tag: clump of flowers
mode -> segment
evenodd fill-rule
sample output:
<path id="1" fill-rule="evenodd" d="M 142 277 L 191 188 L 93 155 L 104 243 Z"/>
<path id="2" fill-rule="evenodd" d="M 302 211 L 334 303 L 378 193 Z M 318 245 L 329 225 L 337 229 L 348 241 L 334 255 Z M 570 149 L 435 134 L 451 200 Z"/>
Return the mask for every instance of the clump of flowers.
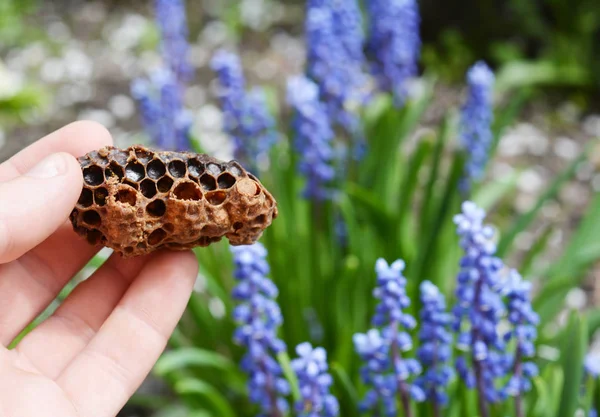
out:
<path id="1" fill-rule="evenodd" d="M 415 77 L 418 73 L 418 62 L 420 55 L 421 42 L 419 32 L 420 18 L 417 0 L 371 0 L 366 3 L 369 16 L 369 30 L 367 46 L 367 51 L 371 61 L 371 70 L 381 90 L 391 92 L 397 105 L 403 104 L 406 97 L 406 84 L 409 79 Z"/>
<path id="2" fill-rule="evenodd" d="M 325 349 L 318 347 L 313 349 L 310 343 L 305 342 L 296 347 L 296 353 L 300 356 L 292 361 L 291 365 L 298 379 L 301 399 L 294 405 L 299 417 L 336 417 L 339 412 L 339 405 L 337 400 L 329 391 L 333 381 L 331 376 L 328 372 L 327 357 Z"/>
<path id="3" fill-rule="evenodd" d="M 424 392 L 427 398 L 432 404 L 435 416 L 440 416 L 440 408 L 448 403 L 447 387 L 453 375 L 453 370 L 449 363 L 451 356 L 453 337 L 449 330 L 452 319 L 451 315 L 446 312 L 446 306 L 445 297 L 434 284 L 428 281 L 423 281 L 420 287 L 422 307 L 420 314 L 420 322 L 419 339 L 421 343 L 417 353 L 417 357 L 424 369 L 423 375 L 418 378 L 416 382 Z"/>
<path id="4" fill-rule="evenodd" d="M 250 400 L 260 407 L 262 415 L 282 417 L 289 407 L 284 397 L 289 393 L 289 385 L 282 375 L 282 369 L 274 356 L 285 350 L 285 345 L 277 336 L 277 330 L 282 322 L 281 310 L 275 299 L 278 294 L 277 288 L 267 276 L 269 272 L 269 266 L 266 260 L 267 251 L 259 242 L 253 245 L 232 247 L 236 269 L 234 275 L 238 283 L 232 293 L 233 298 L 241 303 L 234 309 L 234 318 L 238 325 L 234 335 L 234 341 L 247 348 L 247 352 L 242 360 L 241 367 L 249 376 L 248 386 Z"/>
<path id="5" fill-rule="evenodd" d="M 503 266 L 502 261 L 494 256 L 496 247 L 493 241 L 494 231 L 490 226 L 484 224 L 485 211 L 471 202 L 464 202 L 462 208 L 462 213 L 456 216 L 454 220 L 457 226 L 457 232 L 461 238 L 460 245 L 464 251 L 456 291 L 457 304 L 454 309 L 455 322 L 453 328 L 458 334 L 458 348 L 466 353 L 458 357 L 456 364 L 458 374 L 469 388 L 474 388 L 479 392 L 480 415 L 484 417 L 488 415 L 487 403 L 496 403 L 502 398 L 501 392 L 497 387 L 497 379 L 505 375 L 504 354 L 505 344 L 497 329 L 501 319 L 506 312 L 500 291 L 500 278 L 499 273 Z"/>
<path id="6" fill-rule="evenodd" d="M 257 170 L 257 162 L 264 158 L 276 140 L 275 122 L 268 109 L 264 92 L 258 89 L 246 91 L 245 82 L 239 58 L 236 54 L 221 49 L 213 57 L 211 61 L 211 67 L 216 72 L 219 83 L 219 96 L 225 119 L 225 130 L 234 142 L 234 156 L 247 167 L 252 170 Z"/>
<path id="7" fill-rule="evenodd" d="M 465 168 L 465 173 L 461 183 L 462 191 L 469 191 L 472 182 L 480 180 L 484 173 L 493 139 L 491 124 L 493 120 L 492 101 L 493 88 L 495 80 L 494 74 L 484 62 L 478 62 L 467 72 L 468 96 L 461 113 L 460 132 L 460 141 L 463 148 L 467 153 L 468 157 Z"/>
<path id="8" fill-rule="evenodd" d="M 295 147 L 301 156 L 299 167 L 300 172 L 305 176 L 307 181 L 304 192 L 305 197 L 317 200 L 322 200 L 330 198 L 332 194 L 330 184 L 336 175 L 332 165 L 334 155 L 331 143 L 334 137 L 324 105 L 319 98 L 318 86 L 302 75 L 289 80 L 287 88 L 287 100 L 295 112 L 293 123 L 295 134 Z"/>
<path id="9" fill-rule="evenodd" d="M 189 49 L 188 38 L 188 31 L 184 0 L 155 0 L 155 8 L 157 19 L 161 34 L 161 49 L 163 60 L 176 77 L 182 83 L 190 79 L 193 71 L 188 61 L 188 53 Z"/>
<path id="10" fill-rule="evenodd" d="M 425 393 L 420 386 L 409 381 L 411 377 L 418 375 L 421 371 L 421 366 L 416 359 L 402 357 L 404 353 L 413 348 L 412 339 L 407 332 L 416 326 L 416 319 L 402 311 L 410 306 L 410 300 L 406 293 L 406 278 L 402 275 L 405 265 L 400 259 L 389 265 L 382 258 L 376 262 L 377 284 L 374 295 L 379 301 L 372 323 L 382 329 L 371 329 L 365 334 L 354 334 L 355 349 L 365 364 L 361 369 L 361 380 L 371 388 L 360 405 L 363 411 L 382 412 L 389 416 L 397 415 L 397 399 L 400 399 L 405 416 L 411 416 L 410 399 L 422 402 L 425 398 Z"/>
<path id="11" fill-rule="evenodd" d="M 366 99 L 368 82 L 363 69 L 365 64 L 362 52 L 363 38 L 360 10 L 355 0 L 349 0 L 330 2 L 319 0 L 313 0 L 308 3 L 306 22 L 307 61 L 308 61 L 307 73 L 318 85 L 320 89 L 320 94 L 326 106 L 331 120 L 343 126 L 345 130 L 353 135 L 360 135 L 361 128 L 355 110 Z"/>

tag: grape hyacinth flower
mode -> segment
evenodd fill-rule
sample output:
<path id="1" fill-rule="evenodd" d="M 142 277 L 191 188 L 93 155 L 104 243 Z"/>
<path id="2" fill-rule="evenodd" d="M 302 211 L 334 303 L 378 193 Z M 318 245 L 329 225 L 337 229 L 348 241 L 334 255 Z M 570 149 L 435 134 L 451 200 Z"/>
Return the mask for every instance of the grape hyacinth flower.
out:
<path id="1" fill-rule="evenodd" d="M 534 343 L 537 336 L 537 326 L 539 322 L 539 317 L 532 309 L 530 292 L 531 288 L 531 283 L 523 280 L 519 273 L 515 270 L 510 270 L 507 286 L 508 310 L 508 319 L 512 326 L 511 330 L 505 336 L 506 343 L 514 339 L 516 346 L 514 357 L 510 358 L 508 370 L 511 376 L 505 388 L 505 395 L 515 397 L 516 417 L 524 416 L 522 405 L 522 395 L 531 389 L 531 378 L 538 374 L 538 367 L 532 362 L 526 360 L 535 356 L 535 347 Z"/>
<path id="2" fill-rule="evenodd" d="M 596 352 L 592 353 L 587 353 L 584 363 L 584 367 L 586 374 L 594 378 L 600 378 L 600 352 Z"/>
<path id="3" fill-rule="evenodd" d="M 446 304 L 444 296 L 435 285 L 428 281 L 423 281 L 420 286 L 422 309 L 420 313 L 421 325 L 419 333 L 420 346 L 417 352 L 417 357 L 424 369 L 423 375 L 418 378 L 415 383 L 423 389 L 428 400 L 432 403 L 434 416 L 437 417 L 441 415 L 440 407 L 448 403 L 447 387 L 453 375 L 453 371 L 450 364 L 452 336 L 448 329 L 452 321 L 451 315 L 446 312 Z"/>
<path id="4" fill-rule="evenodd" d="M 183 106 L 181 90 L 176 78 L 170 70 L 162 68 L 153 72 L 148 79 L 138 78 L 132 84 L 132 95 L 137 101 L 140 107 L 144 129 L 154 144 L 165 150 L 189 150 L 189 133 L 192 123 L 191 115 Z"/>
<path id="5" fill-rule="evenodd" d="M 483 62 L 477 62 L 467 73 L 468 89 L 468 97 L 462 109 L 459 134 L 461 145 L 468 154 L 468 158 L 466 162 L 465 171 L 460 187 L 465 192 L 469 191 L 472 181 L 480 180 L 484 173 L 493 139 L 491 124 L 493 119 L 492 98 L 495 76 L 489 67 Z"/>
<path id="6" fill-rule="evenodd" d="M 277 336 L 277 330 L 282 321 L 280 309 L 275 299 L 278 293 L 276 286 L 267 276 L 269 272 L 269 266 L 266 260 L 267 250 L 259 243 L 247 246 L 231 247 L 236 268 L 234 276 L 238 283 L 232 292 L 233 298 L 240 301 L 233 314 L 238 327 L 234 334 L 234 341 L 248 349 L 241 363 L 241 367 L 249 376 L 248 386 L 250 400 L 259 406 L 262 416 L 281 417 L 288 411 L 288 404 L 284 398 L 289 392 L 289 385 L 282 375 L 282 369 L 274 356 L 285 350 L 285 345 Z"/>
<path id="7" fill-rule="evenodd" d="M 406 87 L 407 80 L 414 77 L 418 74 L 418 60 L 420 56 L 421 41 L 419 32 L 420 18 L 417 0 L 371 0 L 366 3 L 370 20 L 367 47 L 367 53 L 371 60 L 371 70 L 378 83 L 380 90 L 392 93 L 394 97 L 396 105 L 400 107 L 404 102 L 407 94 Z"/>
<path id="8" fill-rule="evenodd" d="M 225 130 L 232 139 L 234 146 L 234 156 L 247 167 L 252 170 L 256 169 L 258 161 L 265 156 L 276 141 L 275 122 L 268 109 L 266 99 L 263 92 L 257 89 L 246 92 L 245 87 L 245 82 L 239 57 L 233 53 L 221 50 L 212 57 L 211 64 L 212 69 L 216 72 L 219 83 L 219 96 L 225 120 Z"/>
<path id="9" fill-rule="evenodd" d="M 302 343 L 296 347 L 296 351 L 299 357 L 291 361 L 291 365 L 298 379 L 299 387 L 301 398 L 295 405 L 299 417 L 336 417 L 339 412 L 339 405 L 337 400 L 334 396 L 330 394 L 330 387 L 333 382 L 332 378 L 328 371 L 326 352 L 322 347 L 313 348 L 310 343 Z"/>
<path id="10" fill-rule="evenodd" d="M 462 204 L 462 213 L 455 216 L 454 221 L 457 226 L 457 233 L 461 237 L 460 245 L 465 253 L 461 261 L 456 292 L 457 303 L 453 311 L 454 317 L 453 330 L 458 333 L 457 347 L 465 353 L 457 358 L 456 365 L 457 370 L 467 387 L 478 390 L 480 417 L 489 417 L 488 404 L 498 402 L 502 397 L 502 393 L 496 386 L 496 380 L 505 375 L 506 363 L 504 352 L 505 344 L 498 331 L 498 325 L 505 311 L 500 289 L 499 273 L 503 267 L 502 261 L 495 256 L 496 247 L 493 241 L 494 231 L 490 226 L 484 225 L 485 211 L 468 201 Z"/>
<path id="11" fill-rule="evenodd" d="M 421 371 L 421 365 L 417 360 L 403 357 L 402 353 L 412 349 L 412 339 L 405 330 L 412 330 L 417 324 L 412 316 L 403 312 L 410 304 L 410 300 L 406 293 L 406 278 L 402 275 L 405 265 L 400 259 L 389 265 L 382 258 L 376 261 L 377 283 L 374 295 L 379 300 L 373 320 L 374 325 L 382 328 L 381 332 L 378 328 L 369 330 L 366 334 L 355 334 L 353 339 L 356 351 L 365 363 L 361 370 L 361 380 L 371 387 L 361 404 L 362 411 L 372 411 L 376 413 L 383 407 L 383 413 L 387 416 L 396 416 L 398 412 L 396 403 L 399 396 L 405 417 L 411 417 L 410 398 L 420 402 L 426 398 L 421 387 L 408 381 L 411 376 L 418 375 Z"/>
<path id="12" fill-rule="evenodd" d="M 360 12 L 356 0 L 341 0 L 333 2 L 318 0 L 313 0 L 308 3 L 306 22 L 307 63 L 307 74 L 319 85 L 320 95 L 326 106 L 329 115 L 332 121 L 340 125 L 353 136 L 360 137 L 362 133 L 359 121 L 354 111 L 367 99 L 367 78 L 363 71 L 364 59 L 360 46 L 363 42 Z"/>
<path id="13" fill-rule="evenodd" d="M 183 83 L 190 80 L 192 73 L 192 69 L 188 61 L 188 52 L 189 48 L 188 39 L 188 33 L 184 0 L 155 0 L 155 10 L 157 22 L 159 26 L 161 34 L 161 50 L 164 63 L 176 76 L 179 82 Z"/>
<path id="14" fill-rule="evenodd" d="M 298 76 L 290 79 L 287 86 L 287 100 L 295 112 L 293 127 L 296 135 L 295 142 L 295 147 L 301 156 L 299 167 L 300 172 L 306 177 L 306 185 L 304 191 L 304 197 L 319 201 L 331 198 L 332 194 L 329 183 L 335 178 L 335 171 L 332 165 L 333 157 L 332 143 L 334 135 L 330 125 L 328 117 L 323 104 L 320 100 L 317 85 L 304 76 Z"/>

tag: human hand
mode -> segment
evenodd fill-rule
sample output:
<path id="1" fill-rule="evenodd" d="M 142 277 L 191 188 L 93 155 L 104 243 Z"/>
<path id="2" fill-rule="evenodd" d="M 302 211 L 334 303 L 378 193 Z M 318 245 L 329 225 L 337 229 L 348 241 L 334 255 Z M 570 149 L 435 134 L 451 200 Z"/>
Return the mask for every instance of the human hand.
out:
<path id="1" fill-rule="evenodd" d="M 197 261 L 191 252 L 163 252 L 125 260 L 115 253 L 87 280 L 79 284 L 56 311 L 11 350 L 6 348 L 15 337 L 52 302 L 63 287 L 88 261 L 96 250 L 78 237 L 66 220 L 82 189 L 82 170 L 74 157 L 110 144 L 112 140 L 107 130 L 93 122 L 75 122 L 53 133 L 30 146 L 0 166 L 0 417 L 114 417 L 147 375 L 163 350 L 188 301 L 197 272 Z"/>

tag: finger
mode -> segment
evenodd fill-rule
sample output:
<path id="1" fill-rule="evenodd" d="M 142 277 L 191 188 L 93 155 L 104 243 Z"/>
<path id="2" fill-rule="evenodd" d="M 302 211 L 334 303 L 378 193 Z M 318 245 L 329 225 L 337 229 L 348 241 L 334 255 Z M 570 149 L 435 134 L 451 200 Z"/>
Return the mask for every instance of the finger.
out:
<path id="1" fill-rule="evenodd" d="M 170 335 L 183 312 L 192 290 L 198 267 L 195 257 L 189 252 L 162 252 L 147 263 L 96 335 L 83 350 L 56 379 L 57 383 L 72 400 L 78 414 L 88 417 L 103 417 L 114 416 L 122 407 L 147 375 L 163 350 Z"/>
<path id="2" fill-rule="evenodd" d="M 0 165 L 0 182 L 6 181 L 17 177 L 25 173 L 45 157 L 50 154 L 58 152 L 65 152 L 77 157 L 81 156 L 90 151 L 95 150 L 113 143 L 111 135 L 105 127 L 98 123 L 90 121 L 79 121 L 70 124 L 50 134 L 34 143 L 15 155 L 7 161 Z"/>
<path id="3" fill-rule="evenodd" d="M 42 373 L 51 379 L 55 379 L 75 356 L 80 353 L 100 328 L 124 294 L 130 284 L 150 258 L 148 256 L 126 259 L 114 253 L 101 268 L 85 281 L 79 284 L 56 311 L 18 344 L 16 350 L 25 355 L 34 366 Z"/>
<path id="4" fill-rule="evenodd" d="M 73 208 L 81 192 L 83 182 L 81 169 L 76 159 L 67 153 L 56 153 L 45 158 L 23 175 L 6 182 L 0 183 L 0 224 L 0 264 L 12 261 L 36 246 L 48 237 L 65 222 Z"/>
<path id="5" fill-rule="evenodd" d="M 98 249 L 84 242 L 73 230 L 70 222 L 65 222 L 60 228 L 41 244 L 14 261 L 4 264 L 0 264 L 0 344 L 6 346 L 57 297 L 60 291 L 77 272 L 81 270 Z"/>

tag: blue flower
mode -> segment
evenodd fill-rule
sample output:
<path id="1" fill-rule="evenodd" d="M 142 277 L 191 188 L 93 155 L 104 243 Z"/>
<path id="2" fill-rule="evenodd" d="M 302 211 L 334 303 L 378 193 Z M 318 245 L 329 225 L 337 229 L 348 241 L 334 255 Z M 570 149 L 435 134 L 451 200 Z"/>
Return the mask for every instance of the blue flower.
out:
<path id="1" fill-rule="evenodd" d="M 424 374 L 416 380 L 416 384 L 422 388 L 429 400 L 433 402 L 434 406 L 446 405 L 448 401 L 448 396 L 446 392 L 448 383 L 453 375 L 453 371 L 450 365 L 452 336 L 448 329 L 452 321 L 451 315 L 446 312 L 446 304 L 444 296 L 435 285 L 428 281 L 423 281 L 420 287 L 421 293 L 422 309 L 420 313 L 421 323 L 419 338 L 421 345 L 417 351 L 417 357 L 424 368 Z"/>
<path id="2" fill-rule="evenodd" d="M 424 401 L 425 393 L 419 385 L 410 383 L 409 379 L 421 372 L 421 365 L 417 360 L 403 357 L 403 352 L 409 351 L 413 345 L 412 340 L 407 330 L 413 329 L 416 325 L 415 319 L 402 311 L 410 306 L 410 300 L 405 292 L 406 280 L 402 275 L 405 265 L 400 259 L 389 265 L 382 258 L 376 262 L 377 285 L 373 295 L 379 300 L 373 320 L 373 325 L 382 327 L 382 330 L 372 329 L 365 334 L 357 333 L 353 338 L 355 349 L 365 364 L 361 369 L 361 380 L 372 388 L 366 395 L 361 404 L 361 411 L 376 411 L 383 407 L 383 412 L 388 416 L 394 416 L 398 414 L 397 405 L 397 394 L 405 411 L 410 407 L 409 401 L 411 397 L 417 401 Z"/>
<path id="3" fill-rule="evenodd" d="M 510 359 L 508 363 L 511 376 L 505 388 L 505 396 L 519 396 L 531 389 L 531 378 L 538 374 L 537 366 L 533 362 L 525 360 L 535 355 L 535 340 L 538 336 L 536 327 L 539 323 L 539 317 L 532 309 L 530 292 L 532 283 L 524 281 L 516 270 L 511 270 L 506 285 L 506 290 L 508 301 L 508 319 L 512 326 L 511 330 L 504 336 L 506 342 L 514 340 L 516 344 L 515 354 Z"/>
<path id="4" fill-rule="evenodd" d="M 220 49 L 214 56 L 211 62 L 212 69 L 216 72 L 219 82 L 219 95 L 225 120 L 225 130 L 232 139 L 234 144 L 234 153 L 236 158 L 250 169 L 255 170 L 260 159 L 264 158 L 277 139 L 274 120 L 268 109 L 265 96 L 261 90 L 256 89 L 246 92 L 245 87 L 245 82 L 239 57 L 232 53 Z"/>
<path id="5" fill-rule="evenodd" d="M 599 351 L 594 353 L 587 353 L 584 363 L 584 367 L 587 374 L 594 378 L 600 378 L 600 355 Z"/>
<path id="6" fill-rule="evenodd" d="M 505 375 L 506 367 L 505 344 L 498 331 L 498 325 L 505 312 L 501 291 L 501 285 L 499 273 L 503 267 L 502 261 L 494 256 L 497 248 L 493 242 L 494 233 L 491 227 L 483 224 L 486 212 L 470 201 L 462 204 L 462 213 L 455 216 L 454 220 L 460 240 L 460 245 L 464 252 L 460 265 L 461 269 L 458 275 L 456 293 L 457 303 L 453 311 L 454 315 L 453 330 L 458 333 L 457 347 L 466 353 L 457 359 L 456 366 L 459 375 L 469 388 L 476 388 L 479 392 L 481 404 L 500 401 L 503 393 L 497 388 L 496 380 Z"/>
<path id="7" fill-rule="evenodd" d="M 421 44 L 419 32 L 420 17 L 417 0 L 371 0 L 366 3 L 369 16 L 369 29 L 367 48 L 367 52 L 371 59 L 371 68 L 381 90 L 391 92 L 397 105 L 403 104 L 406 97 L 406 81 L 417 75 Z"/>
<path id="8" fill-rule="evenodd" d="M 468 89 L 468 96 L 462 110 L 459 133 L 461 145 L 468 154 L 468 159 L 466 163 L 464 176 L 461 183 L 461 189 L 468 192 L 472 181 L 479 181 L 484 173 L 493 139 L 491 124 L 493 119 L 492 102 L 493 89 L 495 78 L 493 73 L 484 62 L 477 62 L 467 73 Z"/>
<path id="9" fill-rule="evenodd" d="M 328 117 L 323 104 L 319 99 L 318 86 L 305 77 L 299 76 L 289 79 L 287 89 L 287 99 L 295 113 L 293 123 L 293 127 L 295 135 L 295 147 L 300 155 L 299 171 L 306 177 L 306 185 L 304 191 L 304 197 L 319 200 L 331 198 L 331 183 L 335 176 L 335 171 L 333 167 L 333 152 L 331 143 L 334 135 L 330 125 Z"/>
<path id="10" fill-rule="evenodd" d="M 266 277 L 269 272 L 269 266 L 266 260 L 267 251 L 259 242 L 252 245 L 231 247 L 236 268 L 234 276 L 238 283 L 232 292 L 233 298 L 240 302 L 234 311 L 233 315 L 238 327 L 234 334 L 234 341 L 248 349 L 241 363 L 241 367 L 249 376 L 248 387 L 250 400 L 259 406 L 263 415 L 281 415 L 287 411 L 288 405 L 284 398 L 289 392 L 289 387 L 286 380 L 282 376 L 282 370 L 274 356 L 285 350 L 285 344 L 277 336 L 277 330 L 282 322 L 281 311 L 275 299 L 278 294 L 278 290 L 272 281 Z"/>
<path id="11" fill-rule="evenodd" d="M 162 68 L 155 71 L 151 74 L 149 79 L 141 78 L 135 80 L 132 84 L 132 94 L 139 104 L 142 116 L 142 122 L 145 130 L 153 143 L 163 149 L 170 150 L 184 150 L 189 149 L 189 133 L 192 123 L 192 118 L 189 112 L 183 107 L 181 87 L 175 76 L 170 70 Z"/>
<path id="12" fill-rule="evenodd" d="M 363 41 L 362 26 L 359 8 L 355 0 L 344 0 L 334 1 L 313 0 L 309 1 L 306 20 L 308 75 L 319 85 L 321 97 L 325 104 L 331 120 L 341 125 L 348 132 L 355 136 L 361 136 L 361 127 L 355 110 L 367 99 L 367 78 L 363 71 L 364 59 L 361 48 Z"/>
<path id="13" fill-rule="evenodd" d="M 192 73 L 192 69 L 188 61 L 188 53 L 189 47 L 185 5 L 183 0 L 155 0 L 155 7 L 156 19 L 160 28 L 161 36 L 161 48 L 164 63 L 176 76 L 180 82 L 188 81 L 191 77 Z"/>
<path id="14" fill-rule="evenodd" d="M 328 367 L 326 359 L 326 352 L 322 347 L 313 348 L 310 343 L 302 343 L 295 348 L 299 358 L 292 360 L 291 365 L 297 376 L 301 398 L 295 405 L 299 417 L 334 417 L 338 415 L 339 411 L 339 405 L 337 400 L 334 396 L 330 394 L 330 387 L 333 381 L 328 371 Z"/>

